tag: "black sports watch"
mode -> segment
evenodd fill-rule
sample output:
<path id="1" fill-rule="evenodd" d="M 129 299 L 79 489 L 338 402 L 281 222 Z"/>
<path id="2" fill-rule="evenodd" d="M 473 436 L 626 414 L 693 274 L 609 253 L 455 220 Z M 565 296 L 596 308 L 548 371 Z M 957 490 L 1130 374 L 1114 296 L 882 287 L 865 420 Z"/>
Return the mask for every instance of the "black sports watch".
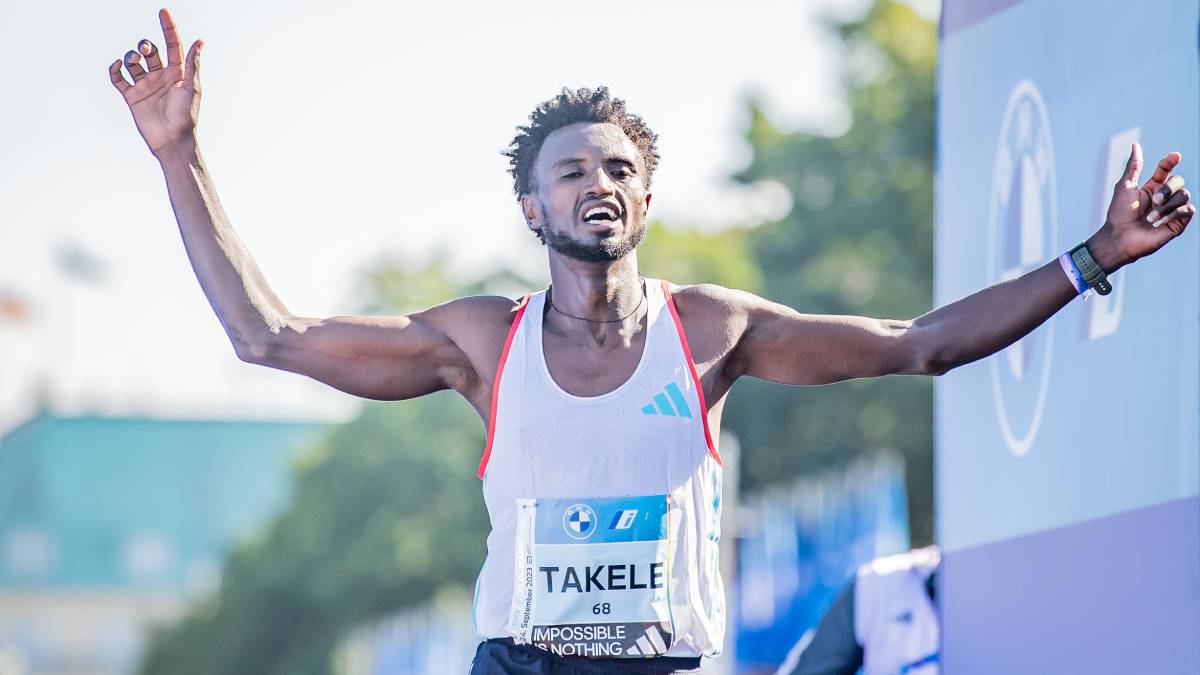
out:
<path id="1" fill-rule="evenodd" d="M 1100 295 L 1108 295 L 1112 290 L 1112 285 L 1108 280 L 1106 274 L 1094 260 L 1085 242 L 1081 243 L 1070 251 L 1070 256 L 1083 277 L 1086 284 Z"/>

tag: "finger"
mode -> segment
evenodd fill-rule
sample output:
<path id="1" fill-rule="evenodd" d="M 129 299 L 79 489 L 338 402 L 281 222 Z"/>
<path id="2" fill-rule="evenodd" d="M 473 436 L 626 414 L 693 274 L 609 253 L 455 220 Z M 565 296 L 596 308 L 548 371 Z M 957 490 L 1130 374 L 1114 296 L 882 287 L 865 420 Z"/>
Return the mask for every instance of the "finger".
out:
<path id="1" fill-rule="evenodd" d="M 1195 205 L 1189 203 L 1169 211 L 1164 210 L 1165 215 L 1155 221 L 1152 225 L 1154 227 L 1160 227 L 1180 218 L 1180 217 L 1189 213 L 1194 213 L 1195 209 Z"/>
<path id="2" fill-rule="evenodd" d="M 1196 212 L 1196 206 L 1192 204 L 1187 204 L 1177 209 L 1171 214 L 1163 219 L 1163 224 L 1173 235 L 1177 236 L 1182 233 Z"/>
<path id="3" fill-rule="evenodd" d="M 159 13 L 160 24 L 164 35 L 164 39 L 166 47 L 169 65 L 177 65 L 181 64 L 183 60 L 183 56 L 181 44 L 175 24 L 168 10 L 162 8 Z"/>
<path id="4" fill-rule="evenodd" d="M 1150 211 L 1146 217 L 1146 221 L 1153 224 L 1156 228 L 1171 217 L 1170 215 L 1164 217 L 1163 214 L 1170 214 L 1190 201 L 1190 193 L 1185 189 L 1181 189 L 1176 192 L 1162 205 Z"/>
<path id="5" fill-rule="evenodd" d="M 109 66 L 110 80 L 117 90 L 123 94 L 133 87 L 125 78 L 121 70 L 122 60 L 116 60 Z"/>
<path id="6" fill-rule="evenodd" d="M 1130 182 L 1136 185 L 1143 166 L 1142 150 L 1140 144 L 1134 142 L 1131 147 L 1131 151 L 1125 171 L 1122 177 L 1122 181 L 1126 182 Z"/>
<path id="7" fill-rule="evenodd" d="M 1193 204 L 1189 204 L 1179 210 L 1184 212 L 1177 217 L 1175 221 L 1178 225 L 1178 230 L 1172 229 L 1177 235 L 1182 233 L 1196 213 L 1196 206 Z"/>
<path id="8" fill-rule="evenodd" d="M 203 40 L 197 40 L 190 47 L 187 55 L 184 78 L 185 82 L 193 84 L 194 87 L 198 89 L 196 80 L 198 71 L 198 64 L 200 53 L 204 45 Z"/>
<path id="9" fill-rule="evenodd" d="M 150 71 L 160 70 L 163 66 L 157 47 L 149 39 L 143 39 L 138 44 L 138 51 L 145 59 Z"/>
<path id="10" fill-rule="evenodd" d="M 1180 152 L 1172 152 L 1165 156 L 1158 164 L 1151 178 L 1142 186 L 1142 190 L 1152 193 L 1160 188 L 1168 178 L 1171 172 L 1179 162 L 1181 158 Z"/>
<path id="11" fill-rule="evenodd" d="M 1162 204 L 1177 191 L 1182 188 L 1184 181 L 1183 177 L 1179 175 L 1172 175 L 1167 180 L 1154 194 L 1152 200 L 1154 204 Z"/>
<path id="12" fill-rule="evenodd" d="M 140 63 L 141 58 L 138 52 L 132 50 L 127 52 L 124 58 L 124 63 L 126 68 L 129 72 L 135 84 L 147 74 Z"/>

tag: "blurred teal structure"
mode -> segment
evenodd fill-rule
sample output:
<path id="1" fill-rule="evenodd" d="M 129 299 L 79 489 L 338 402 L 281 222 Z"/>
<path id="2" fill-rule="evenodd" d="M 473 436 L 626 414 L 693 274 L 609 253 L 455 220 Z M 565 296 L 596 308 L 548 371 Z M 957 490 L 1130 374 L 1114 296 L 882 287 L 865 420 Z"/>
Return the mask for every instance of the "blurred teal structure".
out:
<path id="1" fill-rule="evenodd" d="M 221 562 L 234 542 L 247 536 L 286 506 L 291 487 L 291 464 L 322 432 L 324 425 L 298 422 L 172 420 L 89 416 L 62 417 L 44 411 L 0 439 L 0 664 L 27 673 L 88 672 L 115 673 L 130 671 L 140 653 L 147 625 L 176 619 L 190 599 L 204 596 L 217 587 Z"/>

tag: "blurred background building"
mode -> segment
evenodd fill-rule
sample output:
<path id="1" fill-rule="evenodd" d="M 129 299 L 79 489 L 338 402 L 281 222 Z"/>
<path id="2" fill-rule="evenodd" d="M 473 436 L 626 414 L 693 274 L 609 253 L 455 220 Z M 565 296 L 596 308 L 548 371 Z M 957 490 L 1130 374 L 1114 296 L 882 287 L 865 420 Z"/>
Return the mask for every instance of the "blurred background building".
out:
<path id="1" fill-rule="evenodd" d="M 192 601 L 212 595 L 219 585 L 222 562 L 239 539 L 247 537 L 286 506 L 290 490 L 290 465 L 321 431 L 322 425 L 285 422 L 158 420 L 141 418 L 63 417 L 44 410 L 0 439 L 0 673 L 38 675 L 87 673 L 116 675 L 134 669 L 152 625 L 167 625 L 177 620 Z"/>

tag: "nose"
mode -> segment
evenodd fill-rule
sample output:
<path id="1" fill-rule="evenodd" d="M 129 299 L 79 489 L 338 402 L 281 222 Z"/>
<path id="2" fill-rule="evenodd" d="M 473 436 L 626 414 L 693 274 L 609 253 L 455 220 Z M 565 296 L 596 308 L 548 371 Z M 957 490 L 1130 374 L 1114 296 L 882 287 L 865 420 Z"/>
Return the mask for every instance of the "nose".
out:
<path id="1" fill-rule="evenodd" d="M 588 173 L 588 182 L 586 186 L 588 196 L 594 195 L 599 196 L 613 194 L 614 190 L 614 185 L 607 173 L 603 167 L 599 167 Z"/>

